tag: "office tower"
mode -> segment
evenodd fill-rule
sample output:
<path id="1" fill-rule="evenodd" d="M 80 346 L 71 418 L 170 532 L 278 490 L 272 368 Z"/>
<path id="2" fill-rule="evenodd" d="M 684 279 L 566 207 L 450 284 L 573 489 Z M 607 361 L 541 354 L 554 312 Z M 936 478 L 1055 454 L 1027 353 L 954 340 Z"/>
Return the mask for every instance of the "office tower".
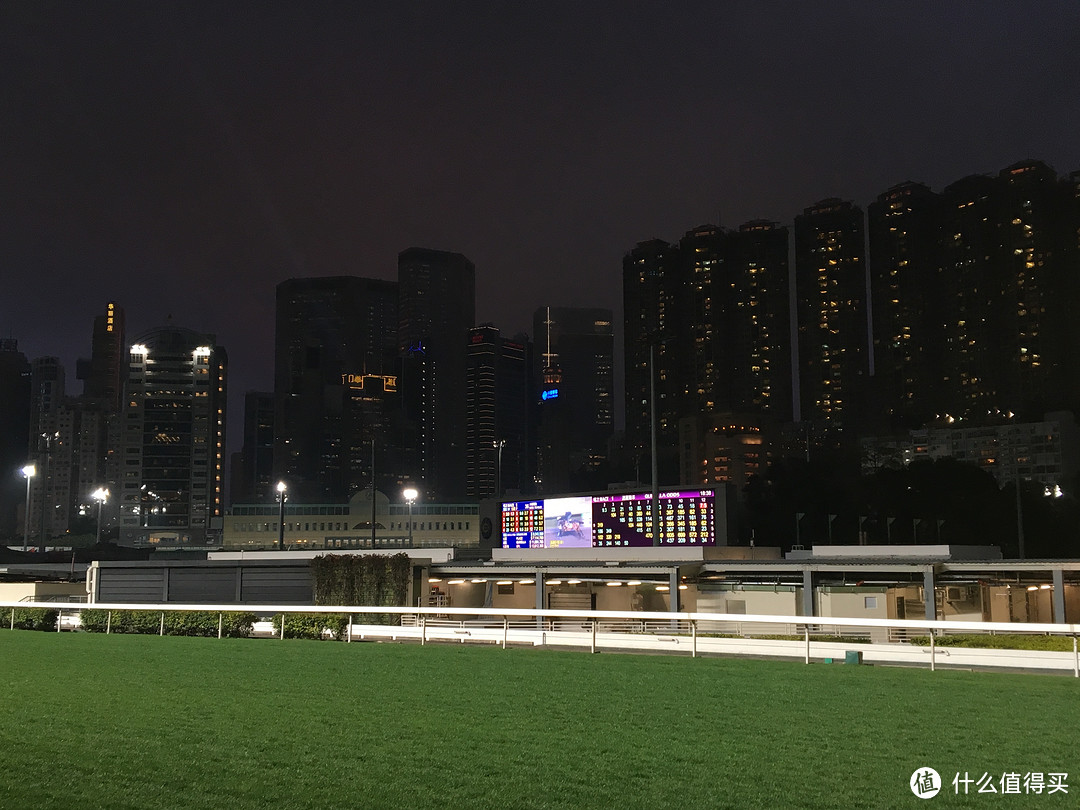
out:
<path id="1" fill-rule="evenodd" d="M 399 362 L 396 349 L 398 319 L 397 284 L 389 281 L 350 277 L 291 279 L 277 286 L 275 357 L 274 480 L 284 480 L 295 503 L 346 502 L 355 492 L 372 486 L 373 458 L 377 488 L 387 491 L 403 472 L 401 453 L 401 405 L 398 395 Z"/>
<path id="2" fill-rule="evenodd" d="M 602 480 L 614 430 L 613 331 L 613 313 L 609 308 L 552 306 L 538 308 L 534 313 L 533 327 L 536 343 L 543 355 L 533 372 L 534 390 L 549 391 L 548 400 L 541 400 L 544 469 L 541 473 L 545 493 L 588 490 L 605 487 L 608 481 Z M 557 403 L 550 396 L 555 387 L 558 391 Z M 558 373 L 558 381 L 542 378 Z M 555 489 L 562 482 L 566 486 Z"/>
<path id="3" fill-rule="evenodd" d="M 106 312 L 94 318 L 91 359 L 79 359 L 77 366 L 77 378 L 84 383 L 83 396 L 100 401 L 106 413 L 119 413 L 122 403 L 124 376 L 127 370 L 126 355 L 127 351 L 124 310 L 110 301 L 106 306 Z"/>
<path id="4" fill-rule="evenodd" d="M 530 477 L 526 465 L 532 440 L 531 415 L 533 404 L 530 397 L 528 342 L 524 335 L 505 340 L 495 326 L 486 325 L 470 329 L 465 382 L 468 401 L 466 424 L 466 446 L 467 468 L 466 493 L 470 498 L 499 497 L 506 492 L 521 492 L 528 487 Z"/>
<path id="5" fill-rule="evenodd" d="M 243 442 L 241 451 L 233 456 L 229 497 L 229 502 L 248 504 L 270 502 L 276 497 L 275 482 L 273 475 L 274 431 L 274 394 L 249 391 L 245 393 L 244 404 Z"/>
<path id="6" fill-rule="evenodd" d="M 873 344 L 875 360 L 872 410 L 881 428 L 917 427 L 943 411 L 944 359 L 947 346 L 943 328 L 949 303 L 939 288 L 939 261 L 942 232 L 942 199 L 923 184 L 907 182 L 884 191 L 868 208 L 869 257 L 872 297 Z"/>
<path id="7" fill-rule="evenodd" d="M 679 315 L 675 306 L 680 290 L 678 247 L 657 239 L 640 243 L 623 258 L 623 287 L 626 447 L 638 481 L 650 481 L 652 389 L 655 385 L 658 481 L 674 482 L 678 475 L 677 432 L 681 395 L 676 372 L 680 356 L 675 345 Z"/>
<path id="8" fill-rule="evenodd" d="M 13 543 L 22 541 L 26 479 L 17 472 L 28 462 L 31 391 L 31 367 L 25 355 L 19 351 L 17 341 L 13 339 L 0 339 L 0 423 L 6 427 L 0 433 L 0 489 L 0 536 Z"/>
<path id="9" fill-rule="evenodd" d="M 466 413 L 465 378 L 468 332 L 475 324 L 475 266 L 462 254 L 419 248 L 409 248 L 398 255 L 399 314 L 398 350 L 415 361 L 412 375 L 406 375 L 405 385 L 414 389 L 408 396 L 410 402 L 424 401 L 423 411 L 410 411 L 416 430 L 413 456 L 421 466 L 410 471 L 419 481 L 426 497 L 448 500 L 464 497 L 466 488 Z"/>
<path id="10" fill-rule="evenodd" d="M 226 422 L 227 354 L 214 337 L 169 325 L 140 334 L 129 348 L 128 377 L 125 387 L 124 430 L 120 449 L 122 477 L 119 482 L 120 541 L 123 545 L 202 547 L 219 542 L 224 499 L 223 483 Z"/>
<path id="11" fill-rule="evenodd" d="M 800 419 L 805 422 L 826 424 L 833 428 L 854 429 L 870 371 L 868 353 L 868 312 L 863 211 L 850 202 L 830 198 L 807 208 L 795 219 L 796 309 L 799 368 Z"/>

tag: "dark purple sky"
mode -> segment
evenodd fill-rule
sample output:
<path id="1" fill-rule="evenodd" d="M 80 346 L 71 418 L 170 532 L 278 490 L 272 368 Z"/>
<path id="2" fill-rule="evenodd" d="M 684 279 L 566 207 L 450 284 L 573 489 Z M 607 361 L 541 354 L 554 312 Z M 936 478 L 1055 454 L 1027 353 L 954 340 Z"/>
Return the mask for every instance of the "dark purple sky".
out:
<path id="1" fill-rule="evenodd" d="M 530 328 L 532 311 L 541 304 L 620 307 L 622 255 L 639 240 L 674 239 L 704 221 L 733 226 L 760 216 L 789 223 L 802 208 L 828 195 L 849 198 L 864 206 L 887 187 L 910 178 L 939 188 L 967 174 L 994 172 L 1022 158 L 1043 158 L 1062 174 L 1080 168 L 1080 2 L 879 3 L 873 2 L 440 3 L 262 2 L 53 2 L 9 0 L 0 6 L 0 257 L 4 283 L 0 335 L 15 337 L 28 356 L 60 355 L 73 379 L 75 357 L 88 354 L 92 319 L 111 298 L 126 308 L 130 336 L 166 320 L 216 334 L 231 355 L 231 392 L 271 387 L 274 288 L 289 276 L 346 274 L 395 279 L 397 251 L 416 245 L 464 252 L 477 266 L 477 314 L 509 333 Z"/>

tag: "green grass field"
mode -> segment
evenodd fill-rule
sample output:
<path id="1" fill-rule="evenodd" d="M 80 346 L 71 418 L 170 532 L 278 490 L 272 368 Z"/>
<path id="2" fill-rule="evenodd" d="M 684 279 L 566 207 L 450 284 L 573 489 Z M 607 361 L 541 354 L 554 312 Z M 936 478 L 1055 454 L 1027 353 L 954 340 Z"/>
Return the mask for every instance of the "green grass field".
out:
<path id="1" fill-rule="evenodd" d="M 0 808 L 628 808 L 1075 807 L 1080 796 L 1077 730 L 1080 715 L 1080 683 L 1069 677 L 677 657 L 478 647 L 44 633 L 0 630 L 0 677 L 8 690 L 0 707 Z M 998 776 L 1005 772 L 1068 772 L 1069 795 L 954 796 L 951 781 L 957 771 Z M 907 786 L 914 769 L 933 766 L 948 784 L 936 798 L 921 802 Z"/>

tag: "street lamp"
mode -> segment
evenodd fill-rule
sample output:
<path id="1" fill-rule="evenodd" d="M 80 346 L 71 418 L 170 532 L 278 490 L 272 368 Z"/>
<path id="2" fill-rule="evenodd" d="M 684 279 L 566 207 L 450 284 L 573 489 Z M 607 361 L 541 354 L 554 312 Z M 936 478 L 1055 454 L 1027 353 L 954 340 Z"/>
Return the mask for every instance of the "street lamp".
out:
<path id="1" fill-rule="evenodd" d="M 27 551 L 28 547 L 30 516 L 30 505 L 31 481 L 36 473 L 36 468 L 34 464 L 27 464 L 20 470 L 26 479 L 26 501 L 24 511 L 24 537 L 23 552 Z"/>
<path id="2" fill-rule="evenodd" d="M 287 486 L 283 481 L 279 481 L 276 486 L 278 494 L 279 506 L 279 521 L 278 544 L 278 550 L 283 550 L 284 546 L 284 528 L 285 506 Z"/>
<path id="3" fill-rule="evenodd" d="M 109 495 L 109 491 L 105 487 L 100 487 L 91 493 L 91 497 L 98 502 L 98 514 L 96 540 L 96 544 L 100 545 L 101 541 L 102 519 L 102 508 Z"/>
<path id="4" fill-rule="evenodd" d="M 492 441 L 493 446 L 497 451 L 497 467 L 496 490 L 497 497 L 501 499 L 502 492 L 501 461 L 502 451 L 506 444 L 506 440 L 504 439 Z"/>
<path id="5" fill-rule="evenodd" d="M 409 487 L 404 490 L 403 494 L 408 506 L 408 519 L 409 541 L 409 547 L 411 548 L 413 544 L 413 533 L 412 510 L 413 504 L 419 494 L 417 489 Z"/>

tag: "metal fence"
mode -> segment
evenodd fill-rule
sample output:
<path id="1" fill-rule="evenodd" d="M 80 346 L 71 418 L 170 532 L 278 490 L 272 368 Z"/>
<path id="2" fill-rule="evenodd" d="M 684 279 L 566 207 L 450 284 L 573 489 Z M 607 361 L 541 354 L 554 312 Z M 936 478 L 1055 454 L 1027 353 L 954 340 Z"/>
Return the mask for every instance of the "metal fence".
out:
<path id="1" fill-rule="evenodd" d="M 724 655 L 802 659 L 805 663 L 838 661 L 936 667 L 999 668 L 1069 672 L 1080 679 L 1079 625 L 928 620 L 913 620 L 666 612 L 417 607 L 138 603 L 0 602 L 0 610 L 9 609 L 12 628 L 17 610 L 35 606 L 59 611 L 57 630 L 79 629 L 78 612 L 87 608 L 109 612 L 108 629 L 113 611 L 152 611 L 161 613 L 160 632 L 165 633 L 165 613 L 180 611 L 218 612 L 220 625 L 225 613 L 253 613 L 262 620 L 256 622 L 253 635 L 284 637 L 284 620 L 277 631 L 266 618 L 291 614 L 348 614 L 344 641 L 377 639 L 398 641 L 479 643 L 542 646 L 674 653 L 692 655 Z M 994 634 L 1052 636 L 1071 640 L 1071 650 L 976 648 L 947 646 L 949 634 Z M 400 615 L 400 622 L 393 624 L 364 623 L 365 615 Z"/>

